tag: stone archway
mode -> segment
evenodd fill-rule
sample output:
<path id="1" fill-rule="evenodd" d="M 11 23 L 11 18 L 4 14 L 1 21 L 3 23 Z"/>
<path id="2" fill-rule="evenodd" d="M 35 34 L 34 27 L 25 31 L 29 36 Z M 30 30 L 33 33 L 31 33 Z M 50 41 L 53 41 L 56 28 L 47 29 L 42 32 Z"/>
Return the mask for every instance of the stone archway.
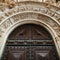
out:
<path id="1" fill-rule="evenodd" d="M 53 39 L 49 32 L 43 27 L 39 25 L 31 23 L 25 23 L 27 24 L 23 24 L 15 28 L 10 34 L 7 39 L 6 44 L 2 58 L 2 60 L 15 60 L 13 59 L 18 60 L 16 59 L 21 60 L 41 60 L 39 59 L 44 60 L 48 60 L 46 59 L 51 60 L 58 60 L 56 59 L 60 60 L 59 59 L 56 49 Z"/>
<path id="2" fill-rule="evenodd" d="M 59 56 L 60 56 L 60 44 L 59 46 L 60 42 L 60 17 L 59 19 L 60 14 L 58 13 L 59 11 L 59 9 L 54 6 L 49 5 L 44 3 L 34 2 L 29 1 L 31 2 L 26 1 L 28 2 L 22 2 L 18 4 L 21 4 L 17 7 L 15 8 L 17 9 L 15 12 L 15 9 L 13 9 L 9 12 L 8 12 L 5 14 L 3 15 L 6 15 L 7 18 L 2 20 L 0 24 L 0 44 L 1 42 L 0 48 L 1 46 L 0 53 L 1 51 L 0 56 L 1 56 L 3 52 L 5 44 L 5 43 L 10 32 L 15 28 L 16 28 L 16 26 L 26 23 L 34 23 L 39 24 L 43 26 L 50 32 L 53 37 L 53 39 L 55 43 Z M 19 10 L 19 7 L 22 7 L 22 9 L 20 8 Z M 37 7 L 38 6 L 40 7 Z"/>
<path id="3" fill-rule="evenodd" d="M 32 13 L 30 12 L 30 14 L 29 13 L 25 13 L 25 15 L 26 17 L 25 18 L 23 18 L 23 20 L 22 19 L 20 20 L 20 18 L 17 19 L 17 20 L 14 18 L 17 17 L 20 13 L 18 15 L 13 16 L 4 22 L 4 24 L 0 26 L 3 26 L 4 25 L 4 27 L 1 28 L 1 30 L 2 32 L 1 33 L 3 34 L 3 31 L 2 28 L 5 28 L 6 30 L 4 30 L 5 32 L 4 35 L 2 36 L 4 41 L 2 44 L 3 44 L 3 46 L 5 45 L 5 44 L 7 37 L 9 35 L 9 31 L 12 29 L 13 30 L 17 26 L 21 24 L 24 24 L 24 23 L 36 23 L 36 24 L 39 24 L 45 27 L 45 28 L 47 28 L 48 31 L 50 31 L 51 35 L 53 36 L 54 39 L 54 41 L 58 51 L 59 47 L 56 41 L 56 37 L 59 37 L 56 35 L 56 33 L 53 28 L 50 26 L 50 24 L 47 24 L 48 22 L 47 20 L 51 21 L 51 19 L 44 15 L 38 13 Z M 1 51 L 3 51 L 4 47 L 2 47 L 2 50 Z M 52 22 L 54 24 L 57 23 L 57 22 L 54 23 L 54 22 Z M 27 17 L 26 14 L 29 14 Z M 11 21 L 12 18 L 14 19 Z M 41 18 L 44 17 L 44 19 Z M 8 24 L 6 25 L 6 23 L 8 23 Z M 25 18 L 27 18 L 26 20 Z M 46 23 L 45 21 L 47 21 Z M 59 25 L 57 25 L 59 27 Z M 10 26 L 9 28 L 8 26 Z M 34 17 L 34 16 L 36 16 Z M 42 16 L 40 17 L 40 16 Z M 7 22 L 5 23 L 5 22 Z M 24 14 L 24 13 L 23 13 Z M 22 15 L 22 14 L 21 14 Z M 31 14 L 32 14 L 32 15 Z M 36 15 L 35 15 L 36 14 Z M 24 15 L 23 15 L 24 16 Z M 38 19 L 37 19 L 38 18 Z M 19 19 L 19 20 L 18 19 Z M 46 19 L 46 20 L 45 20 Z M 52 20 L 53 21 L 53 20 Z M 8 22 L 9 22 L 9 23 Z M 11 22 L 12 22 L 12 23 Z M 13 23 L 14 22 L 14 23 Z M 8 33 L 7 33 L 8 32 Z M 57 39 L 58 40 L 58 39 Z M 58 52 L 59 52 L 59 51 Z"/>

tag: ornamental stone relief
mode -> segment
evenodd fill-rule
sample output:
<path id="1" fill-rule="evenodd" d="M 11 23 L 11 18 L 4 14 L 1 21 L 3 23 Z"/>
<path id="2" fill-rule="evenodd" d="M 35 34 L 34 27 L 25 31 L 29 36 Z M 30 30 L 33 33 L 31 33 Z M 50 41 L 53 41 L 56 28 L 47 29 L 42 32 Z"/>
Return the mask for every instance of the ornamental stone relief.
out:
<path id="1" fill-rule="evenodd" d="M 54 18 L 60 23 L 60 8 L 58 8 L 54 6 L 50 5 L 46 3 L 38 2 L 33 2 L 30 1 L 26 2 L 21 2 L 17 3 L 15 7 L 11 9 L 10 9 L 6 7 L 4 7 L 8 10 L 4 11 L 6 10 L 2 11 L 4 12 L 0 17 L 4 17 L 0 19 L 0 21 L 1 21 L 10 16 L 19 12 L 32 11 L 39 12 L 50 16 Z"/>
<path id="2" fill-rule="evenodd" d="M 16 4 L 14 8 L 10 9 L 9 8 L 5 6 L 3 11 L 0 10 L 0 37 L 1 41 L 0 39 L 1 45 L 3 44 L 2 40 L 4 39 L 1 39 L 4 34 L 10 27 L 19 22 L 26 20 L 32 20 L 41 21 L 45 23 L 51 27 L 56 33 L 56 35 L 59 37 L 55 37 L 56 39 L 57 44 L 59 44 L 58 46 L 60 51 L 60 44 L 59 45 L 60 42 L 60 8 L 58 8 L 54 6 L 50 5 L 46 3 L 38 2 L 34 2 L 28 1 L 30 2 L 20 2 Z M 0 45 L 0 47 L 1 47 L 1 46 Z"/>
<path id="3" fill-rule="evenodd" d="M 57 22 L 52 19 L 51 18 L 39 13 L 30 12 L 26 12 L 24 13 L 20 13 L 13 16 L 4 21 L 0 26 L 0 30 L 1 34 L 5 32 L 9 27 L 16 23 L 21 21 L 22 19 L 22 21 L 27 20 L 35 20 L 33 19 L 37 20 L 42 21 L 51 26 L 54 31 L 55 29 L 56 34 L 60 37 L 60 26 Z"/>
<path id="4" fill-rule="evenodd" d="M 4 30 L 1 26 L 0 29 L 0 38 L 3 36 Z"/>
<path id="5" fill-rule="evenodd" d="M 5 21 L 1 26 L 6 30 L 12 23 L 11 20 L 9 20 Z"/>

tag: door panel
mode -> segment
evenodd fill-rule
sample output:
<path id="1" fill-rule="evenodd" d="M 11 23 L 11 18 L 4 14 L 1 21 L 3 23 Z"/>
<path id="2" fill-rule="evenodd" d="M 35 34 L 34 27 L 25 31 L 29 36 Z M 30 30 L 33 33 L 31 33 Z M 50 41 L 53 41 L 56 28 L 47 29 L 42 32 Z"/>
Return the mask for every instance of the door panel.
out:
<path id="1" fill-rule="evenodd" d="M 59 60 L 59 59 L 56 49 L 54 42 L 49 32 L 43 27 L 38 25 L 32 24 L 25 24 L 21 26 L 20 26 L 15 29 L 14 28 L 14 32 L 13 30 L 11 34 L 10 34 L 6 43 L 5 49 L 2 57 L 2 60 Z"/>

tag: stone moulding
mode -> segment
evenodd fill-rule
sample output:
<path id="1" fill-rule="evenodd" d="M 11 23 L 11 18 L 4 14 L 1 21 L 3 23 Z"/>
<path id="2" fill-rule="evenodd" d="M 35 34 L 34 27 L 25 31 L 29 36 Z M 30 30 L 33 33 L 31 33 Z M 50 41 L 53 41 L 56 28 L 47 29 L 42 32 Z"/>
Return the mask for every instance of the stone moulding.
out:
<path id="1" fill-rule="evenodd" d="M 13 14 L 20 12 L 27 11 L 34 11 L 43 13 L 48 15 L 54 18 L 58 21 L 60 22 L 60 8 L 56 7 L 57 6 L 50 5 L 46 3 L 40 2 L 28 1 L 26 1 L 17 3 L 16 4 L 14 8 L 10 9 L 6 7 L 5 6 L 5 10 L 2 12 L 5 12 L 1 14 L 0 19 L 1 17 L 0 22 L 6 18 L 12 15 Z"/>
<path id="2" fill-rule="evenodd" d="M 13 25 L 14 25 L 19 22 L 21 23 L 21 21 L 26 21 L 26 23 L 31 20 L 34 22 L 36 20 L 36 21 L 39 21 L 39 22 L 42 21 L 44 23 L 47 24 L 47 26 L 50 26 L 54 32 L 55 34 L 54 35 L 55 35 L 55 39 L 57 40 L 55 42 L 57 44 L 57 46 L 60 51 L 60 48 L 58 42 L 60 41 L 58 39 L 60 39 L 60 28 L 59 28 L 60 26 L 59 23 L 51 18 L 52 18 L 46 15 L 37 12 L 21 12 L 14 15 L 13 15 L 5 20 L 0 24 L 0 35 L 1 37 L 0 38 L 3 38 L 3 40 L 4 42 L 2 42 L 2 39 L 1 39 L 1 42 L 4 45 L 4 42 L 6 42 L 6 40 L 4 40 L 7 33 L 8 34 L 9 32 L 8 32 L 10 29 L 13 28 Z M 26 20 L 27 20 L 27 21 Z M 53 35 L 53 34 L 52 34 Z M 57 39 L 56 38 L 57 38 Z M 56 42 L 57 41 L 57 42 Z"/>
<path id="3" fill-rule="evenodd" d="M 2 53 L 4 49 L 5 43 L 9 34 L 9 30 L 11 32 L 10 30 L 12 29 L 13 31 L 14 27 L 16 28 L 15 24 L 16 26 L 17 24 L 20 25 L 25 22 L 26 23 L 34 23 L 42 25 L 49 31 L 50 30 L 52 36 L 56 46 L 59 56 L 60 58 L 60 9 L 54 6 L 50 5 L 46 3 L 41 3 L 43 2 L 39 3 L 41 2 L 26 1 L 27 2 L 21 2 L 17 4 L 16 5 L 15 7 L 5 12 L 4 10 L 4 12 L 0 17 L 1 17 L 0 22 L 0 44 L 1 42 L 0 47 L 0 53 L 1 51 L 0 56 L 1 58 L 2 54 Z M 40 23 L 37 23 L 38 22 Z"/>

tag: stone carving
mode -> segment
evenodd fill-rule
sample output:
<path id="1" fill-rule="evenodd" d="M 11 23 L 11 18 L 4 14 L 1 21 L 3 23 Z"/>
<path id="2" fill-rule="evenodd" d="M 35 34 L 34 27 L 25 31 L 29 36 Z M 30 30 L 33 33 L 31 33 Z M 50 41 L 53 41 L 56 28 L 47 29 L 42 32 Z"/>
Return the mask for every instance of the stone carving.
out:
<path id="1" fill-rule="evenodd" d="M 60 23 L 60 18 L 58 20 Z"/>
<path id="2" fill-rule="evenodd" d="M 8 6 L 9 5 L 8 7 L 11 9 L 14 7 L 15 7 L 15 1 L 11 0 L 13 1 L 9 2 Z"/>
<path id="3" fill-rule="evenodd" d="M 0 38 L 3 36 L 4 30 L 0 25 Z"/>
<path id="4" fill-rule="evenodd" d="M 0 22 L 4 19 L 3 15 L 1 18 L 0 16 Z"/>
<path id="5" fill-rule="evenodd" d="M 46 0 L 44 1 L 50 3 L 48 4 L 52 4 L 56 3 L 56 0 Z"/>
<path id="6" fill-rule="evenodd" d="M 28 20 L 32 20 L 37 19 L 35 20 L 40 20 L 46 23 L 52 27 L 52 29 L 54 29 L 58 35 L 60 35 L 59 31 L 60 33 L 60 29 L 58 28 L 60 28 L 59 24 L 50 18 L 44 15 L 37 13 L 30 12 L 26 12 L 24 13 L 20 13 L 13 16 L 9 18 L 0 25 L 1 29 L 3 28 L 3 30 L 0 30 L 1 31 L 6 31 L 12 24 L 17 22 L 21 20 L 26 20 L 24 19 Z"/>
<path id="7" fill-rule="evenodd" d="M 9 20 L 5 21 L 3 24 L 2 22 L 1 28 L 3 28 L 5 32 L 5 30 L 13 23 Z"/>
<path id="8" fill-rule="evenodd" d="M 16 4 L 16 6 L 14 8 L 11 9 L 8 9 L 8 11 L 4 10 L 3 13 L 1 13 L 1 16 L 0 16 L 0 38 L 5 35 L 4 34 L 9 28 L 18 22 L 20 22 L 25 20 L 36 20 L 36 21 L 41 21 L 45 23 L 48 25 L 56 32 L 57 38 L 56 41 L 58 41 L 58 37 L 60 39 L 60 24 L 57 23 L 60 23 L 60 8 L 57 8 L 58 7 L 53 6 L 46 3 L 42 3 L 42 2 L 31 2 L 30 0 L 29 2 L 21 2 Z M 6 6 L 5 8 L 7 8 Z M 2 12 L 1 10 L 0 12 Z M 1 44 L 3 44 L 3 42 Z M 56 19 L 54 20 L 54 19 Z M 51 18 L 50 18 L 51 17 Z M 6 18 L 6 19 L 5 19 Z M 52 19 L 53 18 L 53 19 Z M 56 20 L 56 21 L 55 21 Z"/>
<path id="9" fill-rule="evenodd" d="M 6 10 L 6 13 L 3 14 L 6 15 L 8 17 L 12 15 L 13 14 L 20 12 L 27 11 L 31 11 L 40 12 L 44 14 L 46 14 L 54 18 L 58 21 L 59 21 L 60 24 L 59 17 L 60 19 L 60 9 L 54 6 L 52 6 L 48 4 L 40 2 L 33 2 L 29 1 L 31 2 L 23 2 L 17 3 L 15 7 L 11 9 L 10 8 L 7 12 Z M 4 18 L 5 19 L 0 19 L 2 20 L 6 19 Z M 2 16 L 3 15 L 0 16 L 1 18 Z M 4 10 L 3 12 L 5 12 Z M 6 8 L 7 10 L 7 7 Z"/>
<path id="10" fill-rule="evenodd" d="M 5 4 L 4 3 L 0 3 L 0 11 L 3 12 L 5 8 L 4 6 Z"/>
<path id="11" fill-rule="evenodd" d="M 60 1 L 58 1 L 56 5 L 58 7 L 60 7 Z"/>

